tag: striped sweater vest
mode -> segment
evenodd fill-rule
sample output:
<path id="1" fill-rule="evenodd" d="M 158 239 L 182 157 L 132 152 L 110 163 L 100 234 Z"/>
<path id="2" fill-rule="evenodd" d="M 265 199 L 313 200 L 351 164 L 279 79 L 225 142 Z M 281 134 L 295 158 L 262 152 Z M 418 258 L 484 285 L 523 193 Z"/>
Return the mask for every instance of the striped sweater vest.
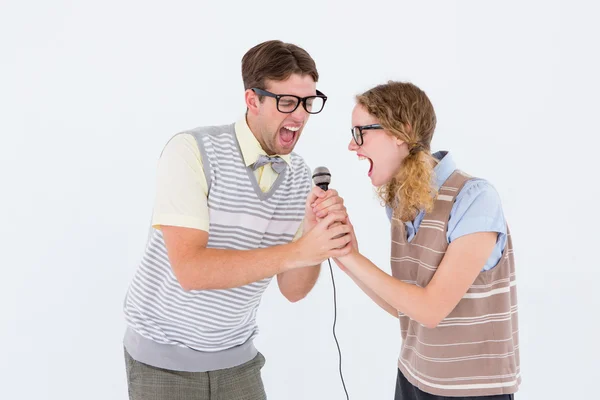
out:
<path id="1" fill-rule="evenodd" d="M 520 370 L 518 331 L 517 294 L 512 242 L 508 231 L 508 240 L 501 259 L 495 267 L 488 271 L 481 272 L 452 312 L 434 328 L 428 328 L 404 314 L 399 312 L 402 342 L 398 366 L 407 380 L 424 392 L 442 396 L 482 396 L 515 393 L 521 381 Z M 448 246 L 446 234 L 450 213 L 457 195 L 470 177 L 457 169 L 440 188 L 432 213 L 426 214 L 415 237 L 408 243 L 404 223 L 394 216 L 392 227 L 391 263 L 393 276 L 407 283 L 426 287 L 434 275 L 443 258 Z"/>
<path id="2" fill-rule="evenodd" d="M 256 314 L 261 297 L 271 280 L 267 278 L 241 287 L 215 290 L 183 290 L 174 276 L 160 230 L 152 229 L 145 252 L 126 297 L 125 313 L 128 324 L 125 341 L 125 346 L 134 359 L 163 368 L 188 371 L 205 371 L 227 368 L 244 363 L 257 354 L 251 342 L 257 334 Z M 234 130 L 234 125 L 199 128 L 189 132 L 196 138 L 202 157 L 204 170 L 208 185 L 209 235 L 207 248 L 246 250 L 269 247 L 291 242 L 304 216 L 305 200 L 312 186 L 310 171 L 300 156 L 292 152 L 290 162 L 266 194 L 261 191 L 252 169 L 245 165 Z"/>

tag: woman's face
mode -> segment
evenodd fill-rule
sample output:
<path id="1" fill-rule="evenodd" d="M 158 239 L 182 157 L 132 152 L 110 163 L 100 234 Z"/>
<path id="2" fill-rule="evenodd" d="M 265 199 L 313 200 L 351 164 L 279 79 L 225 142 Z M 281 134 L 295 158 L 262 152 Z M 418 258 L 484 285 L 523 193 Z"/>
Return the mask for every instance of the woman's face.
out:
<path id="1" fill-rule="evenodd" d="M 348 145 L 348 149 L 355 152 L 360 160 L 368 160 L 370 165 L 368 174 L 373 185 L 377 187 L 387 184 L 399 171 L 403 160 L 409 153 L 407 143 L 397 138 L 384 129 L 366 129 L 362 130 L 362 139 L 363 143 L 359 146 L 353 138 Z M 362 127 L 379 123 L 378 119 L 368 113 L 362 105 L 357 104 L 352 113 L 352 127 Z"/>

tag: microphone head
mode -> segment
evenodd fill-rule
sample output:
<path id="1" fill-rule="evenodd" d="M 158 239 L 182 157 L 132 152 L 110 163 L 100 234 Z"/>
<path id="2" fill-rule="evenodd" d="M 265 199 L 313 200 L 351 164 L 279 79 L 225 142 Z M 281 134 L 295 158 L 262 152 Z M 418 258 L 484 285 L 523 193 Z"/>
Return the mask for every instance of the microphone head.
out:
<path id="1" fill-rule="evenodd" d="M 331 175 L 327 167 L 322 166 L 315 168 L 313 173 L 312 178 L 315 185 L 321 187 L 323 190 L 327 190 L 331 180 Z"/>

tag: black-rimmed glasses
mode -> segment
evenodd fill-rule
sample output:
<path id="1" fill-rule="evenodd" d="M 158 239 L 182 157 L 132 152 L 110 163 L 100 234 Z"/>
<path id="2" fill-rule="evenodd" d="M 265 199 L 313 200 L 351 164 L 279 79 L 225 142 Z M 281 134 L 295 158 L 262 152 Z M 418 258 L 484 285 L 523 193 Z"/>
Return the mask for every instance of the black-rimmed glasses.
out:
<path id="1" fill-rule="evenodd" d="M 355 126 L 351 129 L 352 135 L 352 136 L 354 140 L 358 146 L 362 146 L 363 142 L 363 134 L 364 136 L 363 130 L 383 129 L 383 127 L 379 124 L 373 124 L 369 125 L 359 126 Z"/>
<path id="2" fill-rule="evenodd" d="M 300 103 L 302 103 L 304 109 L 310 114 L 317 114 L 323 110 L 327 97 L 320 91 L 316 91 L 317 95 L 304 97 L 302 98 L 298 96 L 286 94 L 276 94 L 257 88 L 253 88 L 252 90 L 259 95 L 275 98 L 278 111 L 284 113 L 291 113 L 296 110 Z"/>

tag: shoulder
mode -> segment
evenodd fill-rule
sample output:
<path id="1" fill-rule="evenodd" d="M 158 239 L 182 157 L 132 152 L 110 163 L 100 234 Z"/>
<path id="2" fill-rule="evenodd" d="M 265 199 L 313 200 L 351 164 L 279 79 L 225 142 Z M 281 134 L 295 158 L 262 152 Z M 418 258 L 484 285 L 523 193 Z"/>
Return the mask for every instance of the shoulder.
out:
<path id="1" fill-rule="evenodd" d="M 456 197 L 455 206 L 462 203 L 469 204 L 476 202 L 483 205 L 494 207 L 501 206 L 501 199 L 498 192 L 492 183 L 485 179 L 481 178 L 470 178 L 464 185 Z"/>
<path id="2" fill-rule="evenodd" d="M 233 124 L 226 125 L 222 125 L 208 126 L 197 127 L 180 133 L 177 135 L 184 135 L 195 140 L 199 146 L 206 142 L 206 140 L 211 141 L 211 139 L 221 139 L 226 137 L 232 140 L 235 138 L 235 130 Z"/>
<path id="3" fill-rule="evenodd" d="M 451 241 L 464 234 L 482 231 L 491 231 L 501 233 L 506 233 L 506 224 L 501 199 L 496 189 L 489 181 L 479 178 L 471 178 L 463 187 L 458 194 L 450 214 L 450 218 L 448 228 L 448 233 Z"/>
<path id="4" fill-rule="evenodd" d="M 228 135 L 234 138 L 234 131 L 233 124 L 228 125 L 210 126 L 198 127 L 176 133 L 166 143 L 161 154 L 161 158 L 173 156 L 180 156 L 186 158 L 190 157 L 201 160 L 201 151 L 200 146 L 204 147 L 205 140 Z"/>
<path id="5" fill-rule="evenodd" d="M 200 153 L 195 137 L 188 131 L 182 132 L 176 134 L 169 139 L 165 145 L 161 153 L 161 160 L 177 158 L 195 158 L 200 159 Z"/>
<path id="6" fill-rule="evenodd" d="M 310 168 L 302 156 L 294 152 L 290 152 L 290 163 L 293 170 L 303 175 L 309 179 L 312 179 L 312 173 Z"/>

